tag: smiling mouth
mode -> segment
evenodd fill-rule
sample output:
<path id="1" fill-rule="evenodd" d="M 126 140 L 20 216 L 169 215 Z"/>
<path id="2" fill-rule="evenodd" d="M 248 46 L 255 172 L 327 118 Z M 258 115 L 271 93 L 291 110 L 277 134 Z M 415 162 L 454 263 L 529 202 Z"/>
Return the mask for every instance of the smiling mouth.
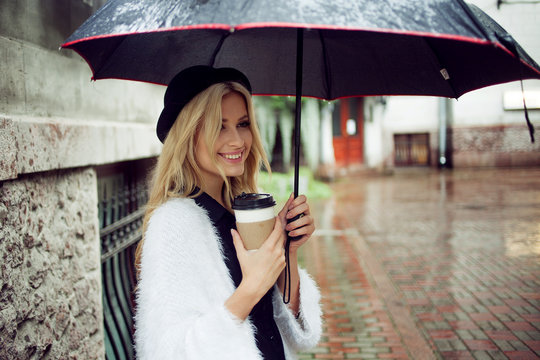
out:
<path id="1" fill-rule="evenodd" d="M 221 155 L 227 159 L 231 159 L 232 160 L 237 159 L 241 157 L 241 154 L 237 154 L 233 155 Z"/>
<path id="2" fill-rule="evenodd" d="M 229 160 L 238 160 L 242 158 L 243 151 L 238 153 L 221 154 L 219 155 L 226 159 Z"/>

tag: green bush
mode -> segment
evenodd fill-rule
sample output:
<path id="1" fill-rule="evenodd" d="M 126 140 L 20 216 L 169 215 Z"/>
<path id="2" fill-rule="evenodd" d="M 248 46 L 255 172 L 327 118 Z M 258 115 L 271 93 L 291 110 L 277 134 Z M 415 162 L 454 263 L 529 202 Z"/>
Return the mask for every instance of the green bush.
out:
<path id="1" fill-rule="evenodd" d="M 283 173 L 274 173 L 270 174 L 264 171 L 260 173 L 258 184 L 260 191 L 271 194 L 277 202 L 285 202 L 293 191 L 294 171 L 285 174 Z M 332 194 L 330 187 L 325 183 L 315 179 L 311 171 L 307 168 L 300 168 L 299 175 L 299 194 L 305 194 L 310 200 L 317 199 L 329 198 Z"/>

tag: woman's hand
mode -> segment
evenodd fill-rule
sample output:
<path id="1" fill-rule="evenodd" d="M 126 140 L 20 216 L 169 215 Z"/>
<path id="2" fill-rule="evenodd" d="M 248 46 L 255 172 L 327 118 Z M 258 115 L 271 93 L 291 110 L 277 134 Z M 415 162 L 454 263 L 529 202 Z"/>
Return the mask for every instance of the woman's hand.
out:
<path id="1" fill-rule="evenodd" d="M 307 241 L 315 230 L 315 226 L 306 197 L 302 195 L 294 199 L 292 193 L 289 199 L 276 218 L 274 229 L 270 235 L 256 252 L 249 252 L 245 249 L 242 239 L 236 230 L 231 230 L 234 244 L 242 272 L 242 282 L 225 304 L 229 311 L 240 319 L 245 320 L 255 305 L 276 282 L 279 277 L 278 286 L 283 294 L 285 261 L 284 248 L 286 237 L 286 232 L 293 237 L 299 236 L 299 239 L 291 242 L 289 246 L 291 266 L 291 301 L 289 305 L 294 313 L 298 313 L 299 305 L 299 279 L 296 254 L 299 247 Z M 304 215 L 300 218 L 287 225 L 287 220 L 300 214 Z"/>
<path id="2" fill-rule="evenodd" d="M 257 298 L 257 303 L 275 283 L 278 277 L 285 267 L 285 259 L 283 245 L 285 238 L 283 230 L 283 226 L 280 219 L 276 217 L 274 228 L 269 236 L 257 251 L 250 252 L 246 250 L 242 240 L 239 234 L 235 229 L 231 230 L 234 244 L 242 272 L 242 281 L 239 287 L 242 287 Z"/>
<path id="3" fill-rule="evenodd" d="M 298 240 L 291 241 L 289 247 L 289 273 L 283 272 L 278 279 L 278 287 L 283 295 L 286 292 L 285 284 L 287 283 L 287 291 L 290 291 L 289 307 L 294 315 L 297 315 L 300 308 L 300 281 L 298 269 L 298 265 L 297 250 L 308 240 L 315 230 L 314 220 L 310 213 L 310 209 L 305 196 L 301 195 L 296 198 L 294 198 L 292 193 L 285 205 L 278 215 L 284 225 L 283 229 L 290 237 L 298 237 Z M 287 224 L 287 220 L 296 217 L 298 214 L 303 216 Z"/>
<path id="4" fill-rule="evenodd" d="M 310 209 L 305 196 L 301 195 L 296 198 L 295 199 L 292 193 L 287 202 L 278 215 L 278 218 L 281 219 L 285 231 L 292 237 L 299 237 L 298 240 L 291 241 L 290 246 L 290 251 L 295 251 L 308 240 L 315 230 L 314 220 L 310 213 Z M 300 214 L 304 214 L 300 218 L 288 224 L 287 225 L 287 220 L 291 219 Z"/>

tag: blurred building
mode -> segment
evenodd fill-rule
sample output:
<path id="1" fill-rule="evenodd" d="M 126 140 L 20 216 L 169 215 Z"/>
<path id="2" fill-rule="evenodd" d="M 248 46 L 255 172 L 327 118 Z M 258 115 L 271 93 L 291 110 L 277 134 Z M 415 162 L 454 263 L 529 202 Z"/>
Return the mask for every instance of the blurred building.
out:
<path id="1" fill-rule="evenodd" d="M 435 167 L 442 166 L 458 168 L 479 167 L 540 166 L 540 80 L 525 80 L 523 84 L 530 118 L 537 131 L 535 144 L 531 143 L 523 110 L 523 98 L 519 81 L 490 87 L 467 93 L 457 100 L 431 97 L 402 96 L 349 99 L 335 102 L 333 117 L 333 143 L 335 155 L 336 173 L 345 173 L 359 169 L 374 169 L 385 170 L 403 167 Z M 540 62 L 540 39 L 537 32 L 540 27 L 540 1 L 492 0 L 475 0 L 469 1 L 485 11 L 509 32 L 536 62 Z"/>

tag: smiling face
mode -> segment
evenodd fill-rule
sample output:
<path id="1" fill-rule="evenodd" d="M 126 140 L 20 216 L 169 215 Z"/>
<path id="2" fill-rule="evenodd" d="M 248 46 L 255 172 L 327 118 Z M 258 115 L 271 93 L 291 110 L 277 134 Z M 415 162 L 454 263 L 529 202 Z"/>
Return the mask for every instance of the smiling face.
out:
<path id="1" fill-rule="evenodd" d="M 253 138 L 250 126 L 250 121 L 244 97 L 240 94 L 236 92 L 232 92 L 223 96 L 221 104 L 222 124 L 212 151 L 209 150 L 204 139 L 204 133 L 200 131 L 196 142 L 195 155 L 196 160 L 201 170 L 204 180 L 205 191 L 213 192 L 219 187 L 220 192 L 224 181 L 216 165 L 216 162 L 227 177 L 232 177 L 241 176 L 244 172 L 244 168 L 245 162 L 250 152 Z"/>

